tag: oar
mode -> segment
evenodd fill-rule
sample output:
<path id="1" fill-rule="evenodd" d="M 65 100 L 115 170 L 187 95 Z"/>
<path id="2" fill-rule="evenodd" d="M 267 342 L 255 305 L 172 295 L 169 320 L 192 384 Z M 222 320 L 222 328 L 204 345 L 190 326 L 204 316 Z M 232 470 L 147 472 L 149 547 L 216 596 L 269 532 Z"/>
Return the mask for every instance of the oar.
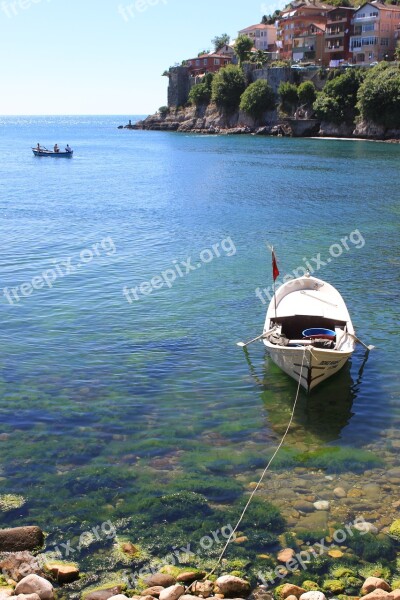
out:
<path id="1" fill-rule="evenodd" d="M 369 351 L 375 349 L 375 346 L 371 345 L 367 345 L 361 341 L 358 337 L 348 332 L 346 333 L 366 349 Z"/>
<path id="2" fill-rule="evenodd" d="M 238 342 L 236 345 L 240 347 L 244 348 L 256 341 L 257 341 L 267 336 L 275 330 L 275 327 L 267 331 L 246 343 L 242 342 Z"/>

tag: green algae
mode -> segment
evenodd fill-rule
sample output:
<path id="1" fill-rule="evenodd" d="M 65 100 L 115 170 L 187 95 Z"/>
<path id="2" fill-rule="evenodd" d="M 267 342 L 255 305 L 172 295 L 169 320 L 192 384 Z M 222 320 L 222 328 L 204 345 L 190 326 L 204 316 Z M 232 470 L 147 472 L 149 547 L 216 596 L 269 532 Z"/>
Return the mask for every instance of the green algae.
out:
<path id="1" fill-rule="evenodd" d="M 320 588 L 319 584 L 313 581 L 309 580 L 305 580 L 304 582 L 303 580 L 301 587 L 307 591 L 318 591 Z"/>
<path id="2" fill-rule="evenodd" d="M 0 496 L 0 511 L 6 512 L 21 508 L 26 503 L 26 499 L 22 495 L 14 494 L 5 494 Z"/>
<path id="3" fill-rule="evenodd" d="M 396 556 L 395 546 L 393 541 L 387 534 L 379 534 L 375 535 L 370 533 L 363 533 L 354 531 L 352 536 L 348 539 L 347 543 L 350 548 L 353 549 L 357 556 L 367 562 L 372 562 L 384 559 L 389 560 L 393 560 Z"/>
<path id="4" fill-rule="evenodd" d="M 322 586 L 323 590 L 329 592 L 333 594 L 337 594 L 341 593 L 345 591 L 345 587 L 344 583 L 340 580 L 332 579 L 334 580 L 327 580 L 323 581 Z"/>
<path id="5" fill-rule="evenodd" d="M 389 533 L 396 541 L 400 542 L 400 519 L 396 519 L 391 525 L 389 529 Z"/>
<path id="6" fill-rule="evenodd" d="M 346 471 L 361 472 L 369 468 L 375 468 L 383 465 L 382 459 L 369 451 L 359 449 L 350 447 L 327 447 L 321 449 L 303 453 L 297 456 L 297 461 L 310 468 L 324 469 L 328 472 L 338 473 Z"/>

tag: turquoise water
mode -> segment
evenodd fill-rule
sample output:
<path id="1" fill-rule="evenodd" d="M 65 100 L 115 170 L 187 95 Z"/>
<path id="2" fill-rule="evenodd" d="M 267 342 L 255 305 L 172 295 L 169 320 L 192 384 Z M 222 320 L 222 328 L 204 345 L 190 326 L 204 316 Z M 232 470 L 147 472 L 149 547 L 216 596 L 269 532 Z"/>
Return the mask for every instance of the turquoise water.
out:
<path id="1" fill-rule="evenodd" d="M 387 433 L 399 427 L 398 343 L 399 261 L 399 145 L 353 141 L 183 135 L 168 133 L 116 130 L 128 117 L 9 118 L 1 118 L 2 156 L 0 167 L 1 254 L 0 403 L 0 494 L 22 494 L 27 501 L 21 510 L 0 513 L 1 524 L 38 523 L 59 540 L 108 519 L 125 519 L 135 514 L 138 498 L 186 488 L 188 473 L 195 490 L 201 492 L 206 480 L 216 485 L 209 498 L 227 505 L 246 491 L 239 486 L 254 479 L 285 428 L 297 385 L 267 360 L 261 344 L 250 346 L 248 358 L 234 343 L 254 337 L 262 331 L 266 308 L 254 290 L 271 286 L 270 259 L 266 244 L 275 244 L 281 274 L 288 274 L 312 257 L 331 258 L 316 274 L 339 288 L 345 299 L 360 339 L 377 347 L 363 366 L 364 352 L 359 347 L 348 369 L 308 397 L 302 391 L 294 429 L 287 441 L 288 448 L 316 450 L 329 446 L 369 448 L 384 459 L 389 451 Z M 39 142 L 49 147 L 57 141 L 62 148 L 67 142 L 76 150 L 72 160 L 35 159 L 29 148 Z M 185 274 L 189 257 L 195 269 Z M 158 277 L 164 272 L 170 287 Z M 340 241 L 347 236 L 348 251 Z"/>

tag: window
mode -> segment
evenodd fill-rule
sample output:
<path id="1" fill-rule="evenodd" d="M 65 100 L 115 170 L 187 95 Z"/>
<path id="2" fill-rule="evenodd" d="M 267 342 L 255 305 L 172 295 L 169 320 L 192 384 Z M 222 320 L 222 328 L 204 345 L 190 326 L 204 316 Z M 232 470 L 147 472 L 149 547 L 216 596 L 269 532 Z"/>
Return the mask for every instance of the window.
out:
<path id="1" fill-rule="evenodd" d="M 214 65 L 220 65 L 220 59 L 215 59 L 214 61 Z"/>
<path id="2" fill-rule="evenodd" d="M 200 61 L 198 58 L 196 61 L 196 66 L 200 66 Z"/>
<path id="3" fill-rule="evenodd" d="M 381 45 L 384 46 L 389 46 L 389 38 L 381 38 Z"/>
<path id="4" fill-rule="evenodd" d="M 208 61 L 208 59 L 204 59 L 203 63 L 205 67 L 206 65 L 207 67 Z"/>

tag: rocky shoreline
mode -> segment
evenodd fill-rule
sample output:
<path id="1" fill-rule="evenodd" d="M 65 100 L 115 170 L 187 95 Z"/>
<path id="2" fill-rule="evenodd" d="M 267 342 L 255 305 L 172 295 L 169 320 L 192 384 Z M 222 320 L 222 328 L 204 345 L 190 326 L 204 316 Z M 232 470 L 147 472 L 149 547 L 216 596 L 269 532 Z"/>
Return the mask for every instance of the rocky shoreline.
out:
<path id="1" fill-rule="evenodd" d="M 321 122 L 312 118 L 306 119 L 282 118 L 277 111 L 266 112 L 261 120 L 257 122 L 242 111 L 227 114 L 220 110 L 212 104 L 207 106 L 178 108 L 171 108 L 163 113 L 156 113 L 139 122 L 120 125 L 119 129 L 162 131 L 215 135 L 215 134 L 236 135 L 250 134 L 263 136 L 296 137 L 309 137 L 350 138 L 400 143 L 400 129 L 395 129 L 390 130 L 371 122 L 361 122 L 355 125 L 339 124 Z"/>
<path id="2" fill-rule="evenodd" d="M 344 530 L 334 531 L 313 548 L 301 540 L 292 538 L 292 545 L 285 547 L 282 539 L 282 549 L 272 558 L 277 566 L 273 571 L 271 565 L 264 573 L 259 572 L 257 578 L 249 577 L 232 569 L 235 565 L 224 558 L 218 569 L 218 575 L 207 574 L 208 569 L 201 569 L 191 566 L 173 566 L 169 564 L 151 570 L 144 568 L 134 573 L 141 561 L 136 560 L 141 551 L 131 543 L 114 542 L 124 554 L 130 569 L 110 574 L 109 583 L 82 585 L 79 590 L 73 585 L 86 578 L 77 564 L 50 560 L 47 554 L 40 554 L 46 539 L 39 527 L 31 526 L 0 530 L 0 600 L 14 599 L 23 600 L 48 600 L 76 598 L 83 600 L 189 600 L 205 599 L 210 600 L 238 599 L 247 600 L 354 600 L 400 600 L 400 567 L 399 562 L 400 520 L 396 519 L 388 529 L 387 537 L 392 539 L 396 547 L 396 573 L 390 570 L 383 551 L 382 561 L 361 570 L 356 564 L 357 556 L 352 559 L 349 550 L 340 540 Z M 324 547 L 334 565 L 322 580 L 310 563 L 319 561 L 324 553 L 315 551 L 317 545 Z M 351 525 L 362 536 L 379 536 L 377 528 L 362 520 Z M 315 503 L 315 510 L 320 511 L 326 510 L 328 502 L 323 500 Z M 335 497 L 344 497 L 345 489 L 335 488 Z M 296 580 L 285 584 L 285 579 L 290 577 Z M 242 538 L 233 540 L 241 544 Z M 334 549 L 329 550 L 333 541 Z M 236 560 L 236 567 L 241 562 Z M 305 507 L 298 508 L 307 511 Z"/>

